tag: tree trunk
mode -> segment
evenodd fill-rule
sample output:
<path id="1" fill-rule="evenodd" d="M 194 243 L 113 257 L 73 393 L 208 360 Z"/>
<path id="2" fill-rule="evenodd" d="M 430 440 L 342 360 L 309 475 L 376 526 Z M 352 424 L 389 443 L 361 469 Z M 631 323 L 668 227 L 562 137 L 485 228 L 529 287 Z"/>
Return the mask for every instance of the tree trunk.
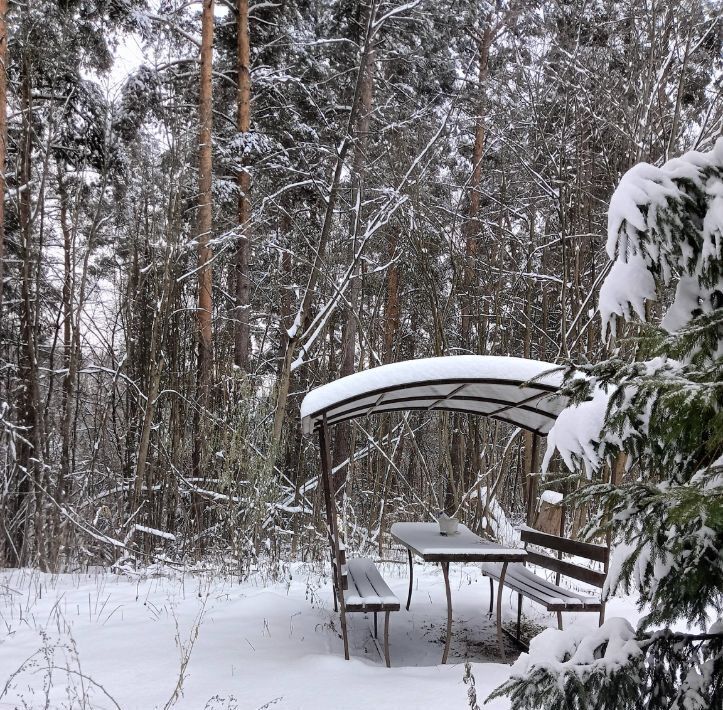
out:
<path id="1" fill-rule="evenodd" d="M 4 200 L 6 184 L 5 176 L 6 166 L 7 131 L 7 84 L 8 28 L 7 24 L 8 0 L 0 0 L 0 323 L 3 323 L 3 293 L 4 271 L 4 251 L 5 219 Z"/>
<path id="2" fill-rule="evenodd" d="M 400 319 L 399 288 L 399 269 L 396 261 L 389 266 L 387 271 L 386 288 L 387 292 L 386 297 L 383 342 L 383 364 L 391 363 L 394 358 L 394 347 Z M 397 247 L 397 234 L 392 228 L 389 232 L 389 238 L 387 244 L 389 261 L 395 259 L 395 254 Z"/>
<path id="3" fill-rule="evenodd" d="M 206 452 L 205 437 L 201 429 L 205 411 L 209 407 L 213 364 L 212 343 L 212 269 L 210 262 L 213 253 L 209 243 L 212 227 L 212 80 L 214 14 L 214 0 L 203 0 L 202 25 L 202 42 L 200 58 L 199 135 L 199 184 L 197 230 L 198 254 L 198 306 L 197 310 L 198 332 L 198 351 L 197 374 L 199 409 L 196 416 L 197 422 L 194 444 L 193 468 L 196 476 L 201 476 Z"/>
<path id="4" fill-rule="evenodd" d="M 25 60 L 22 67 L 21 92 L 23 123 L 18 159 L 20 164 L 19 175 L 20 190 L 19 205 L 19 216 L 22 250 L 20 321 L 21 346 L 19 368 L 21 383 L 20 412 L 20 423 L 25 428 L 24 437 L 27 441 L 18 446 L 18 463 L 23 480 L 19 509 L 24 505 L 25 510 L 24 531 L 21 536 L 21 544 L 17 548 L 23 565 L 38 563 L 44 570 L 46 566 L 44 551 L 42 516 L 43 510 L 40 487 L 43 473 L 43 456 L 37 350 L 36 344 L 35 299 L 38 295 L 33 293 L 33 264 L 31 186 L 32 132 L 31 120 L 32 110 L 32 94 L 29 62 Z M 33 502 L 27 495 L 32 488 L 35 498 Z"/>
<path id="5" fill-rule="evenodd" d="M 151 432 L 154 419 L 156 403 L 160 389 L 161 379 L 164 367 L 164 359 L 161 353 L 163 326 L 169 321 L 168 304 L 171 298 L 173 287 L 172 271 L 173 251 L 171 244 L 167 243 L 166 251 L 164 257 L 164 269 L 161 295 L 157 307 L 154 311 L 151 330 L 150 349 L 148 356 L 149 382 L 141 430 L 135 477 L 133 509 L 141 505 L 143 486 L 146 482 L 148 499 L 152 500 L 153 482 L 150 475 L 146 473 Z"/>
<path id="6" fill-rule="evenodd" d="M 475 296 L 476 288 L 475 280 L 478 249 L 480 196 L 480 190 L 485 133 L 484 108 L 484 98 L 482 90 L 488 75 L 489 52 L 493 36 L 491 17 L 487 18 L 484 31 L 479 40 L 479 70 L 478 79 L 480 96 L 475 127 L 475 135 L 472 159 L 473 172 L 471 176 L 467 220 L 464 226 L 464 235 L 465 250 L 462 283 L 460 346 L 475 353 L 480 347 L 474 347 L 471 341 L 471 327 L 476 300 Z"/>
<path id="7" fill-rule="evenodd" d="M 358 117 L 364 73 L 368 55 L 371 50 L 371 37 L 377 9 L 376 3 L 372 3 L 369 15 L 359 68 L 357 72 L 354 95 L 344 136 L 338 151 L 317 246 L 308 282 L 294 323 L 286 343 L 286 350 L 281 361 L 281 367 L 277 385 L 276 406 L 272 433 L 271 456 L 274 460 L 279 453 L 294 358 L 294 350 L 303 333 L 304 324 L 309 318 L 316 290 L 324 263 L 327 245 L 331 232 L 343 174 L 345 169 L 345 162 L 351 141 L 350 137 Z"/>
<path id="8" fill-rule="evenodd" d="M 65 178 L 65 166 L 59 163 L 57 167 L 58 171 L 58 188 L 60 212 L 60 225 L 63 237 L 64 265 L 64 274 L 62 292 L 64 374 L 62 389 L 61 412 L 61 449 L 60 466 L 56 490 L 56 500 L 59 505 L 63 505 L 71 469 L 72 431 L 74 386 L 77 367 L 77 359 L 73 346 L 73 334 L 72 330 L 73 314 L 74 271 L 73 260 L 73 235 L 68 220 L 68 196 Z M 60 549 L 61 528 L 62 523 L 56 510 L 55 521 L 55 531 L 53 543 L 56 554 Z"/>
<path id="9" fill-rule="evenodd" d="M 345 256 L 350 263 L 354 260 L 361 217 L 359 212 L 364 199 L 363 192 L 363 182 L 373 96 L 374 60 L 374 51 L 368 51 L 362 79 L 359 120 L 357 124 L 357 133 L 353 159 L 352 190 L 350 203 L 354 209 L 350 220 L 348 246 Z M 359 302 L 361 290 L 361 280 L 356 269 L 350 289 L 349 303 L 342 329 L 342 350 L 339 376 L 344 377 L 354 372 L 358 318 L 356 311 Z M 341 424 L 336 427 L 333 460 L 337 466 L 350 459 L 353 449 L 353 428 L 348 424 Z M 337 485 L 341 486 L 345 481 L 349 468 L 345 466 L 337 472 Z"/>
<path id="10" fill-rule="evenodd" d="M 235 264 L 236 307 L 235 326 L 235 365 L 248 372 L 250 351 L 250 274 L 251 232 L 250 175 L 244 165 L 245 157 L 240 155 L 241 166 L 237 174 L 238 195 L 238 221 L 240 234 L 234 260 Z M 238 74 L 237 105 L 237 130 L 245 140 L 250 128 L 250 43 L 248 17 L 248 0 L 238 0 L 237 41 L 237 70 Z"/>

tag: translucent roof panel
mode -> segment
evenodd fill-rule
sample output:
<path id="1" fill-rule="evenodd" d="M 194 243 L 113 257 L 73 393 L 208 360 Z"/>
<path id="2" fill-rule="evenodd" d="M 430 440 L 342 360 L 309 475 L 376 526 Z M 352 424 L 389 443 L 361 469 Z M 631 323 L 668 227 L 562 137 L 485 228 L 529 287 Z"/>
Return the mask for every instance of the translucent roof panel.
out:
<path id="1" fill-rule="evenodd" d="M 325 414 L 329 425 L 379 412 L 421 410 L 455 411 L 492 417 L 543 435 L 548 433 L 558 414 L 566 406 L 567 400 L 557 393 L 562 380 L 561 368 L 551 363 L 512 357 L 463 355 L 449 357 L 429 358 L 395 363 L 356 373 L 317 388 L 306 395 L 301 406 L 303 432 L 308 434 L 317 429 Z"/>

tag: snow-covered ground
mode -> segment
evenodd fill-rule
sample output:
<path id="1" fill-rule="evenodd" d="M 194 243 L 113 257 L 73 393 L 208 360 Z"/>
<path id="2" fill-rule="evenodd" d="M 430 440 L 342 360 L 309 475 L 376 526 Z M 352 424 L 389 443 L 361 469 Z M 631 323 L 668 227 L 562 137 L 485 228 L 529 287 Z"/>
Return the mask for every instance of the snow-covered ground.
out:
<path id="1" fill-rule="evenodd" d="M 499 662 L 493 621 L 488 618 L 489 582 L 474 565 L 452 565 L 454 632 L 449 665 L 440 666 L 446 617 L 444 590 L 440 569 L 435 565 L 415 566 L 415 590 L 410 610 L 392 614 L 390 637 L 392 669 L 385 668 L 371 635 L 371 620 L 358 613 L 349 615 L 351 661 L 344 661 L 337 614 L 333 612 L 330 584 L 320 569 L 301 564 L 292 566 L 281 581 L 271 581 L 261 573 L 244 582 L 210 573 L 147 572 L 136 579 L 99 572 L 90 574 L 48 575 L 29 570 L 0 572 L 0 708 L 105 708 L 139 709 L 166 708 L 254 710 L 258 708 L 328 710 L 422 708 L 467 709 L 467 686 L 463 683 L 464 659 L 471 660 L 480 703 L 509 674 L 509 666 Z M 407 565 L 384 564 L 381 571 L 401 601 L 406 601 Z M 554 617 L 526 601 L 525 615 L 541 625 L 555 625 Z M 612 600 L 608 615 L 634 615 L 631 600 Z M 596 626 L 596 614 L 565 614 L 566 625 L 574 623 Z M 514 618 L 513 598 L 509 592 L 505 596 L 506 615 Z M 485 707 L 493 709 L 507 708 L 508 702 L 498 700 Z M 516 656 L 511 646 L 508 662 Z"/>

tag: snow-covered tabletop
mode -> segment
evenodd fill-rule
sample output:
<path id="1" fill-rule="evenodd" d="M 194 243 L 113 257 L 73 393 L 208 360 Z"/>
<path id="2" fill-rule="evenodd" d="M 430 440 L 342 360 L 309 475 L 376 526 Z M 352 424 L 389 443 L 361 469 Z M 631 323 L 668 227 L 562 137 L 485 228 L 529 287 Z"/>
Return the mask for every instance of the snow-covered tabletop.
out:
<path id="1" fill-rule="evenodd" d="M 395 540 L 426 561 L 437 562 L 471 562 L 480 561 L 489 562 L 522 561 L 526 558 L 526 550 L 519 548 L 509 548 L 483 539 L 460 523 L 457 534 L 449 536 L 441 535 L 437 522 L 400 522 L 392 525 L 391 534 Z"/>

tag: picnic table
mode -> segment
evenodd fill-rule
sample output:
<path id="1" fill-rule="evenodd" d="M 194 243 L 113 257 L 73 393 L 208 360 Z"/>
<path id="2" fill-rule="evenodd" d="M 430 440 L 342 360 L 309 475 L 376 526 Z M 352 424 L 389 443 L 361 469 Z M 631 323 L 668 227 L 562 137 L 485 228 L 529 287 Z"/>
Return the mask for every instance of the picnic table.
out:
<path id="1" fill-rule="evenodd" d="M 502 658 L 505 658 L 502 633 L 502 592 L 508 562 L 523 562 L 528 555 L 524 549 L 509 548 L 483 539 L 460 523 L 457 534 L 446 536 L 441 534 L 437 522 L 399 522 L 392 525 L 391 530 L 392 538 L 407 549 L 409 562 L 409 589 L 406 609 L 409 610 L 413 586 L 413 554 L 428 562 L 440 562 L 442 569 L 445 586 L 447 605 L 447 625 L 446 640 L 442 660 L 442 665 L 447 662 L 451 638 L 452 612 L 451 593 L 449 579 L 449 563 L 454 562 L 502 562 L 502 567 L 499 580 L 496 612 L 497 636 Z"/>

